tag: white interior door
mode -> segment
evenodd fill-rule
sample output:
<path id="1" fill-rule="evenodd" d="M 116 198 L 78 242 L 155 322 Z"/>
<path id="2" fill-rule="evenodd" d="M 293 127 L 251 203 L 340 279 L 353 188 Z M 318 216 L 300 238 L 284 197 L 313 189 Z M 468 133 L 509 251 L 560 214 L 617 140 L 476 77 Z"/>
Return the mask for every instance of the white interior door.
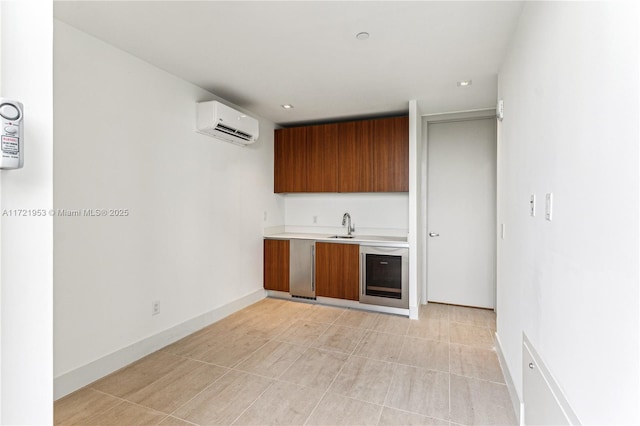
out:
<path id="1" fill-rule="evenodd" d="M 490 308 L 495 308 L 496 194 L 496 124 L 494 118 L 428 124 L 428 192 L 427 209 L 428 213 L 427 260 L 427 301 Z"/>

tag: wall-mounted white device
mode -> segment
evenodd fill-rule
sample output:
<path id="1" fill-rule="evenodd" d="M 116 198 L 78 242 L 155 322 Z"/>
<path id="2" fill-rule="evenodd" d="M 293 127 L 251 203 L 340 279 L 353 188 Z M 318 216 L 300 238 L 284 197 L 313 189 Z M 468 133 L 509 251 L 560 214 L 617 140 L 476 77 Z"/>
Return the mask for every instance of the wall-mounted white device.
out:
<path id="1" fill-rule="evenodd" d="M 529 209 L 531 218 L 532 217 L 535 217 L 536 203 L 536 198 L 535 194 L 531 194 L 530 199 L 530 207 L 529 205 L 530 211 Z"/>
<path id="2" fill-rule="evenodd" d="M 553 194 L 551 193 L 547 193 L 545 198 L 546 202 L 545 209 L 545 219 L 549 221 L 553 220 L 552 219 L 553 207 Z"/>
<path id="3" fill-rule="evenodd" d="M 23 167 L 24 160 L 23 156 L 24 152 L 23 145 L 23 104 L 16 101 L 0 98 L 0 150 L 1 154 L 0 161 L 0 169 L 18 169 Z"/>
<path id="4" fill-rule="evenodd" d="M 503 100 L 499 100 L 497 101 L 496 110 L 496 115 L 498 119 L 498 120 L 502 121 L 504 117 L 504 102 Z"/>
<path id="5" fill-rule="evenodd" d="M 258 139 L 259 133 L 259 124 L 258 120 L 217 101 L 209 101 L 197 103 L 197 132 L 239 145 L 244 146 L 254 143 Z"/>

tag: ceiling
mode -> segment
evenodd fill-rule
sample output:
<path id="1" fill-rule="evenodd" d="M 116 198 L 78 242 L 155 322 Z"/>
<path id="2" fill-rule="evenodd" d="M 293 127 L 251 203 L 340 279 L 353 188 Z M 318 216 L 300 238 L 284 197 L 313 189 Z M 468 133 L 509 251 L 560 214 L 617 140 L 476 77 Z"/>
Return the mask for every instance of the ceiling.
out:
<path id="1" fill-rule="evenodd" d="M 272 2 L 216 1 L 55 1 L 54 14 L 56 18 L 109 43 L 233 103 L 281 125 L 327 121 L 334 119 L 387 115 L 408 110 L 408 100 L 417 99 L 424 113 L 438 113 L 492 107 L 496 102 L 498 70 L 521 11 L 522 2 L 498 1 L 494 2 L 362 1 Z M 458 88 L 457 81 L 472 79 L 472 86 Z M 356 34 L 363 31 L 371 34 L 367 40 L 356 40 Z M 292 104 L 294 109 L 284 110 L 282 104 Z"/>

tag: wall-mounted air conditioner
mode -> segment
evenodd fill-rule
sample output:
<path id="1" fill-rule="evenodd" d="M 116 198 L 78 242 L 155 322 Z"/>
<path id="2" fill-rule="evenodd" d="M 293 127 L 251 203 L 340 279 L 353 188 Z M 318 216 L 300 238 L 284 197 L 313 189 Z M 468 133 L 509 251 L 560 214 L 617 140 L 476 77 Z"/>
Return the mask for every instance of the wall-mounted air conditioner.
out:
<path id="1" fill-rule="evenodd" d="M 244 146 L 254 143 L 258 139 L 259 133 L 259 124 L 258 120 L 223 104 L 217 101 L 209 101 L 197 103 L 197 132 L 239 145 Z"/>

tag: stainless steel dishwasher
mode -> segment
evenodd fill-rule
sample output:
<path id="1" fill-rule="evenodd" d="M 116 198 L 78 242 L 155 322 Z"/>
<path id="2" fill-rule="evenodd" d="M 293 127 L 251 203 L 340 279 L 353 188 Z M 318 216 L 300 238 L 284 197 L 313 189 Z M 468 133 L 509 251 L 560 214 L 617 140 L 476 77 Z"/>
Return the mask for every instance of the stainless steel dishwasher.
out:
<path id="1" fill-rule="evenodd" d="M 292 297 L 296 297 L 312 299 L 316 299 L 315 292 L 315 240 L 291 239 L 290 242 L 290 293 Z"/>

